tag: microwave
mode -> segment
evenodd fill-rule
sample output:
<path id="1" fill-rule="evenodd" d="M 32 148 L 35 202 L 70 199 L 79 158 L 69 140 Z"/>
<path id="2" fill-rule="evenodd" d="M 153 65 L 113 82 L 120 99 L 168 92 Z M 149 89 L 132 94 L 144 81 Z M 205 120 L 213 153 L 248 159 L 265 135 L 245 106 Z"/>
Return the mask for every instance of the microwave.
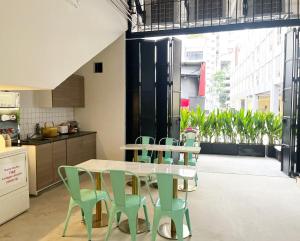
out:
<path id="1" fill-rule="evenodd" d="M 0 91 L 0 108 L 16 108 L 20 107 L 20 93 L 16 92 L 12 92 Z"/>

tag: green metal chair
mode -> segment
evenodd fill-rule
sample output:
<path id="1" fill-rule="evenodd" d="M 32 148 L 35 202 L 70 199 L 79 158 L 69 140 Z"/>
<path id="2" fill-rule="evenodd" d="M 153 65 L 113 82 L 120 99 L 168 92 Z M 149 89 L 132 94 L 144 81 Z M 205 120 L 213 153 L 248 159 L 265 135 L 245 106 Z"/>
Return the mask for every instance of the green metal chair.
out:
<path id="1" fill-rule="evenodd" d="M 189 210 L 187 206 L 187 192 L 185 192 L 185 199 L 177 198 L 173 198 L 173 178 L 181 178 L 183 177 L 165 173 L 156 173 L 149 175 L 149 179 L 153 178 L 157 179 L 158 185 L 158 189 L 159 197 L 156 202 L 155 202 L 151 192 L 150 191 L 148 181 L 147 184 L 148 190 L 150 195 L 151 201 L 154 207 L 154 216 L 152 228 L 152 241 L 155 241 L 156 239 L 157 232 L 160 219 L 165 216 L 170 217 L 175 224 L 177 236 L 179 241 L 183 241 L 183 219 L 185 215 L 188 228 L 191 236 L 192 235 L 190 218 L 189 214 Z"/>
<path id="2" fill-rule="evenodd" d="M 108 226 L 108 230 L 105 239 L 107 241 L 111 233 L 112 227 L 115 217 L 117 217 L 117 224 L 118 226 L 121 217 L 121 213 L 124 213 L 128 217 L 129 229 L 130 227 L 131 240 L 134 241 L 136 240 L 137 224 L 137 218 L 139 209 L 143 206 L 147 227 L 150 232 L 150 224 L 148 216 L 148 212 L 146 204 L 146 198 L 139 195 L 139 191 L 140 187 L 138 186 L 138 195 L 130 194 L 126 194 L 125 189 L 125 179 L 126 175 L 134 176 L 137 180 L 137 183 L 140 183 L 138 176 L 131 172 L 126 172 L 122 170 L 107 170 L 100 174 L 101 176 L 104 188 L 106 189 L 107 186 L 103 177 L 103 173 L 109 173 L 111 182 L 114 199 L 109 196 L 112 205 L 111 206 L 109 219 Z"/>
<path id="3" fill-rule="evenodd" d="M 58 169 L 58 173 L 60 177 L 65 185 L 71 197 L 70 198 L 69 206 L 67 215 L 64 226 L 63 235 L 64 238 L 67 228 L 73 207 L 80 206 L 84 219 L 88 235 L 88 240 L 91 240 L 92 236 L 92 226 L 93 210 L 97 202 L 104 200 L 105 202 L 107 213 L 109 213 L 107 205 L 108 197 L 107 192 L 104 191 L 96 190 L 95 182 L 93 177 L 91 173 L 85 169 L 79 168 L 72 166 L 60 166 Z M 87 173 L 90 179 L 93 189 L 80 189 L 80 183 L 79 172 L 83 172 Z M 62 174 L 62 168 L 66 175 L 66 180 Z"/>
<path id="4" fill-rule="evenodd" d="M 165 143 L 165 145 L 176 145 L 177 147 L 178 143 L 178 140 L 177 140 L 173 138 L 165 137 L 167 138 L 164 138 L 160 139 L 159 144 L 159 145 L 163 145 L 161 144 Z M 170 151 L 166 151 L 165 153 L 164 151 L 163 162 L 161 163 L 166 164 L 173 164 L 172 152 Z M 154 163 L 158 163 L 158 158 L 155 158 L 154 161 Z"/>
<path id="5" fill-rule="evenodd" d="M 197 159 L 193 157 L 193 154 L 192 153 L 188 153 L 188 165 L 192 166 L 196 166 L 197 162 Z M 185 143 L 185 146 L 190 147 L 191 147 L 195 146 L 196 142 L 195 143 L 195 139 L 187 139 Z M 180 165 L 184 165 L 184 159 L 180 159 L 179 161 L 178 159 L 178 164 Z M 197 174 L 195 177 L 195 186 L 197 186 L 198 178 Z"/>
<path id="6" fill-rule="evenodd" d="M 151 163 L 151 159 L 152 157 L 153 151 L 150 152 L 146 150 L 142 150 L 141 155 L 138 155 L 138 161 L 140 162 L 147 163 Z M 144 144 L 144 145 L 152 143 L 153 144 L 155 144 L 155 138 L 148 136 L 140 136 L 135 140 L 135 144 Z"/>
<path id="7" fill-rule="evenodd" d="M 191 153 L 189 153 L 188 156 L 188 165 L 192 166 L 196 166 L 197 160 L 196 158 L 193 158 L 193 154 Z M 188 147 L 192 147 L 195 146 L 195 140 L 193 139 L 187 139 L 184 145 Z M 179 161 L 178 159 L 178 164 L 180 165 L 184 165 L 184 159 L 180 159 Z"/>

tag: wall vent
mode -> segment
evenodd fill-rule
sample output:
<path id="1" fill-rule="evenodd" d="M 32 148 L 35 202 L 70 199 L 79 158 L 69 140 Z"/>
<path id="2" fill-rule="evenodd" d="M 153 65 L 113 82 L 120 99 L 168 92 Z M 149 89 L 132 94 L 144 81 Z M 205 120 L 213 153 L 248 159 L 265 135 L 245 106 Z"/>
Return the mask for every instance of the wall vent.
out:
<path id="1" fill-rule="evenodd" d="M 101 62 L 96 62 L 98 63 L 94 63 L 94 73 L 102 73 L 103 71 L 103 63 Z"/>

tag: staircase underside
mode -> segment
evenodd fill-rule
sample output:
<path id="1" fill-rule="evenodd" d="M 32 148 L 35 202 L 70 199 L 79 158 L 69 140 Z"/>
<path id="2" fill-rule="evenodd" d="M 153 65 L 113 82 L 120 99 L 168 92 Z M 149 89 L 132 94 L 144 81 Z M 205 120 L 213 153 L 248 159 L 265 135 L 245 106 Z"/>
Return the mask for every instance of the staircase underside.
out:
<path id="1" fill-rule="evenodd" d="M 1 72 L 0 85 L 0 89 L 53 89 L 83 65 L 109 45 L 127 30 L 127 22 L 124 18 L 114 7 L 109 0 L 90 0 L 80 1 L 77 6 L 77 1 L 71 0 L 28 0 L 26 1 L 5 1 L 1 3 L 0 14 L 0 74 Z"/>

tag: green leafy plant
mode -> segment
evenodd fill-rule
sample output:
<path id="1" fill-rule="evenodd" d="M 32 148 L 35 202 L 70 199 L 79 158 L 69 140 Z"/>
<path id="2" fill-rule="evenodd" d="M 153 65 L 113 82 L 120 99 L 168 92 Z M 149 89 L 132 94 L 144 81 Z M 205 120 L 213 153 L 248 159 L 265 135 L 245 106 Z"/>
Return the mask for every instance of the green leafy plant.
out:
<path id="1" fill-rule="evenodd" d="M 273 113 L 270 112 L 266 114 L 266 133 L 268 136 L 270 146 L 271 145 L 275 144 L 275 142 L 279 143 L 282 135 L 282 121 L 280 116 L 275 116 L 274 113 Z"/>
<path id="2" fill-rule="evenodd" d="M 245 132 L 245 120 L 244 122 L 245 117 L 245 113 L 244 109 L 242 109 L 237 112 L 236 111 L 236 116 L 234 124 L 236 126 L 236 130 L 239 137 L 240 142 L 243 143 L 244 143 L 244 142 L 246 138 L 244 134 Z"/>
<path id="3" fill-rule="evenodd" d="M 223 112 L 218 109 L 215 112 L 214 116 L 215 124 L 214 128 L 215 134 L 215 140 L 216 142 L 220 142 L 221 140 L 222 135 L 224 128 L 224 112 Z M 224 134 L 223 137 L 224 139 Z"/>
<path id="4" fill-rule="evenodd" d="M 181 134 L 183 132 L 189 127 L 190 123 L 190 114 L 189 110 L 185 108 L 181 108 L 180 113 L 180 130 Z"/>
<path id="5" fill-rule="evenodd" d="M 180 129 L 182 133 L 189 127 L 192 127 L 198 131 L 198 140 L 205 140 L 209 142 L 241 143 L 256 144 L 262 144 L 264 136 L 268 136 L 269 140 L 269 144 L 280 143 L 282 132 L 282 124 L 281 117 L 270 112 L 266 113 L 258 111 L 253 113 L 251 110 L 246 111 L 242 109 L 238 111 L 228 110 L 215 110 L 206 115 L 199 105 L 195 110 L 190 111 L 187 109 L 181 109 L 181 118 Z"/>
<path id="6" fill-rule="evenodd" d="M 215 116 L 214 112 L 211 112 L 208 116 L 207 115 L 203 124 L 202 132 L 204 137 L 210 142 L 212 142 L 212 139 L 215 134 L 214 132 L 215 124 Z"/>
<path id="7" fill-rule="evenodd" d="M 234 133 L 234 117 L 233 119 L 234 114 L 233 111 L 229 110 L 226 110 L 222 112 L 220 116 L 221 120 L 221 122 L 222 126 L 221 126 L 223 137 L 224 142 L 225 142 L 229 141 L 227 142 L 231 143 L 235 142 Z"/>
<path id="8" fill-rule="evenodd" d="M 203 127 L 205 120 L 205 112 L 203 111 L 202 110 L 200 106 L 197 106 L 196 111 L 194 111 L 194 110 L 190 112 L 190 117 L 191 127 L 196 128 L 198 128 L 198 139 L 200 142 L 203 136 Z"/>
<path id="9" fill-rule="evenodd" d="M 263 112 L 258 111 L 253 114 L 253 128 L 256 134 L 256 143 L 262 144 L 263 142 L 263 137 L 266 133 L 266 114 Z"/>

